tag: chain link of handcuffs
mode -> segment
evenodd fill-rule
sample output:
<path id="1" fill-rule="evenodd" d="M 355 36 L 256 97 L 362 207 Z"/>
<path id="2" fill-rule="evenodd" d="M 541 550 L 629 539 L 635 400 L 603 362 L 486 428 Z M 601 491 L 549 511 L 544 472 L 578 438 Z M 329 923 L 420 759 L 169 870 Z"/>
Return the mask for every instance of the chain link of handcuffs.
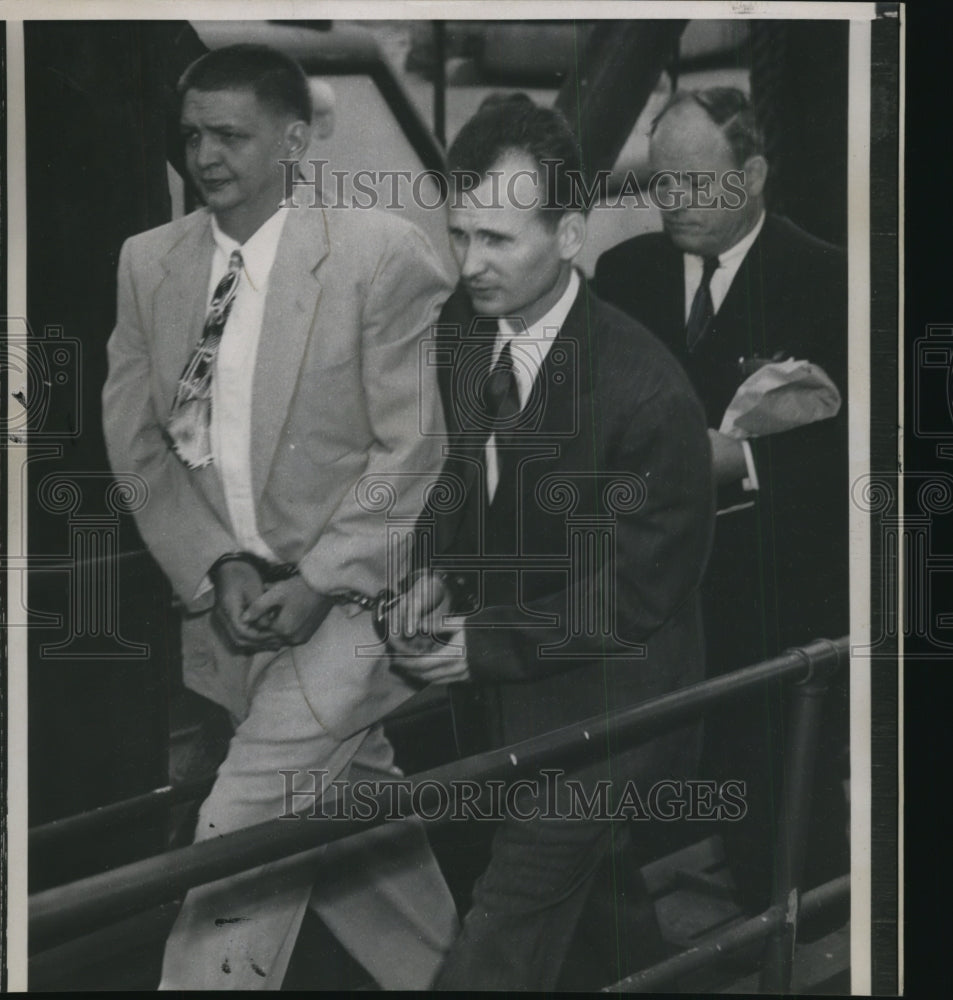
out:
<path id="1" fill-rule="evenodd" d="M 399 602 L 401 595 L 408 590 L 419 574 L 413 574 L 405 579 L 399 592 L 384 588 L 372 597 L 354 590 L 345 590 L 326 595 L 335 605 L 353 604 L 371 613 L 374 630 L 381 641 L 386 641 L 390 633 L 389 613 Z M 298 567 L 292 563 L 275 564 L 253 553 L 243 551 L 225 554 L 215 562 L 209 571 L 209 576 L 213 578 L 216 570 L 227 562 L 242 561 L 254 567 L 265 584 L 272 584 L 299 575 Z M 461 593 L 463 578 L 451 576 L 438 570 L 433 575 L 457 596 Z M 466 603 L 472 606 L 475 602 L 473 595 L 467 595 Z"/>

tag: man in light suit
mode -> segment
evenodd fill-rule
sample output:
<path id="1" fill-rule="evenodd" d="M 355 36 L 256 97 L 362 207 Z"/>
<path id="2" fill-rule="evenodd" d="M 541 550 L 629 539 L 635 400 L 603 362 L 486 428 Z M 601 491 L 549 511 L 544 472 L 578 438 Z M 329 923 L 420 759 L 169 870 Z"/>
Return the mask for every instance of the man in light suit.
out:
<path id="1" fill-rule="evenodd" d="M 103 398 L 106 437 L 113 469 L 142 476 L 150 499 L 136 517 L 139 530 L 185 608 L 183 627 L 184 676 L 188 687 L 228 708 L 237 727 L 214 786 L 199 812 L 196 839 L 212 837 L 287 813 L 283 770 L 301 775 L 294 787 L 312 788 L 308 770 L 323 770 L 328 781 L 349 776 L 390 777 L 396 769 L 378 720 L 414 690 L 391 671 L 368 614 L 355 601 L 387 587 L 385 515 L 415 516 L 423 485 L 439 464 L 440 406 L 436 386 L 418 376 L 418 343 L 449 291 L 432 248 L 418 230 L 394 217 L 371 212 L 280 206 L 285 192 L 282 160 L 299 160 L 308 146 L 311 105 L 306 79 L 295 62 L 263 46 L 235 46 L 211 52 L 189 67 L 179 85 L 186 164 L 207 208 L 126 241 L 120 257 L 117 324 L 109 343 L 109 372 Z M 419 825 L 395 824 L 343 843 L 190 890 L 166 947 L 161 988 L 277 988 L 281 984 L 308 901 L 333 932 L 384 988 L 426 987 L 455 931 L 454 905 Z M 372 502 L 383 487 L 391 501 L 388 511 Z"/>
<path id="2" fill-rule="evenodd" d="M 399 606 L 404 632 L 391 638 L 401 670 L 433 683 L 449 683 L 464 751 L 508 744 L 649 699 L 701 679 L 704 665 L 697 592 L 709 545 L 713 500 L 709 447 L 702 410 L 682 369 L 650 332 L 592 295 L 572 262 L 586 240 L 586 218 L 572 206 L 571 171 L 580 169 L 577 142 L 559 112 L 516 99 L 487 103 L 463 128 L 448 153 L 454 189 L 449 216 L 451 245 L 460 267 L 461 283 L 441 313 L 434 356 L 441 359 L 441 388 L 450 441 L 441 490 L 421 518 L 421 533 L 432 533 L 434 562 L 474 602 L 462 621 L 438 579 L 422 573 Z M 606 818 L 579 818 L 561 783 L 552 802 L 538 789 L 526 788 L 494 838 L 490 865 L 477 883 L 463 929 L 435 983 L 435 989 L 552 989 L 597 870 L 626 831 Z M 630 778 L 644 796 L 658 780 L 692 777 L 699 732 L 692 724 L 640 746 L 601 746 L 596 760 L 571 772 L 588 794 L 610 778 L 618 792 Z M 553 183 L 542 163 L 557 164 Z"/>
<path id="3" fill-rule="evenodd" d="M 768 173 L 763 137 L 747 97 L 731 87 L 676 94 L 656 120 L 650 144 L 650 164 L 657 179 L 664 231 L 635 237 L 602 254 L 594 274 L 597 292 L 657 333 L 684 366 L 705 407 L 719 492 L 714 547 L 703 587 L 708 664 L 713 675 L 737 669 L 818 637 L 836 638 L 848 631 L 847 287 L 845 254 L 766 209 L 764 191 Z M 724 414 L 738 387 L 760 364 L 794 357 L 820 366 L 839 389 L 844 404 L 836 417 L 743 442 L 718 432 Z M 750 698 L 713 721 L 708 730 L 715 756 L 736 775 L 739 762 L 778 755 L 783 740 L 777 689 Z M 761 764 L 749 772 L 748 818 L 725 831 L 735 844 L 743 890 L 753 909 L 767 903 L 770 882 L 774 794 Z M 839 833 L 818 847 L 817 881 L 847 870 L 840 822 L 833 822 Z M 824 811 L 843 807 L 835 770 L 828 760 Z M 846 686 L 831 703 L 846 743 Z M 834 724 L 828 729 L 829 755 L 837 753 Z M 707 289 L 707 318 L 696 322 Z"/>

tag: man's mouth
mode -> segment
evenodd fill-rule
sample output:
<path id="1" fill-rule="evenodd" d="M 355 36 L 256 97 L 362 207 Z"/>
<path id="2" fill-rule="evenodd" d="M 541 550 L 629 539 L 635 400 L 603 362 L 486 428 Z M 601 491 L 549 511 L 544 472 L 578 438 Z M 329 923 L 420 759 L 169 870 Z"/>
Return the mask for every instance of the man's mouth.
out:
<path id="1" fill-rule="evenodd" d="M 666 229 L 682 232 L 691 232 L 699 230 L 700 226 L 697 222 L 675 219 L 669 217 L 664 219 L 664 224 Z"/>
<path id="2" fill-rule="evenodd" d="M 214 178 L 212 179 L 201 179 L 200 183 L 205 190 L 210 191 L 215 191 L 219 190 L 231 182 L 229 178 Z"/>

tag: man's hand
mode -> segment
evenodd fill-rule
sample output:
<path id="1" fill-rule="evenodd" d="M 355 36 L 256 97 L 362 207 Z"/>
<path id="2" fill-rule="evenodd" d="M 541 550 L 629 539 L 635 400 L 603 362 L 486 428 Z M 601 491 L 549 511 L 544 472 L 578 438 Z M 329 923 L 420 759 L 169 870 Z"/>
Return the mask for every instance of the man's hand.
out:
<path id="1" fill-rule="evenodd" d="M 445 636 L 449 633 L 442 620 L 451 611 L 451 593 L 437 575 L 425 571 L 418 575 L 411 586 L 401 595 L 388 614 L 388 623 L 390 631 L 389 642 L 395 652 L 406 655 L 411 655 L 431 649 L 434 645 L 435 636 L 441 633 Z"/>
<path id="2" fill-rule="evenodd" d="M 470 674 L 466 658 L 465 634 L 460 617 L 447 619 L 447 626 L 457 629 L 441 641 L 428 637 L 421 643 L 394 636 L 388 642 L 394 654 L 394 666 L 404 674 L 422 682 L 438 684 L 446 684 L 470 680 Z"/>
<path id="3" fill-rule="evenodd" d="M 390 631 L 388 644 L 393 656 L 394 666 L 406 675 L 426 683 L 449 683 L 468 680 L 470 676 L 465 653 L 465 641 L 462 619 L 448 617 L 451 607 L 451 593 L 438 576 L 426 573 L 419 576 L 391 610 L 389 617 Z"/>
<path id="4" fill-rule="evenodd" d="M 241 617 L 242 625 L 247 628 L 256 628 L 277 638 L 282 645 L 299 645 L 308 641 L 324 620 L 333 605 L 332 598 L 313 590 L 299 574 L 272 585 L 246 607 Z"/>
<path id="5" fill-rule="evenodd" d="M 214 570 L 213 581 L 215 592 L 214 619 L 230 643 L 240 650 L 278 649 L 280 644 L 275 636 L 269 631 L 249 622 L 245 616 L 246 611 L 264 592 L 265 588 L 259 573 L 252 564 L 241 559 L 232 559 L 221 564 Z"/>
<path id="6" fill-rule="evenodd" d="M 718 485 L 723 485 L 735 482 L 744 478 L 748 474 L 743 447 L 741 441 L 709 428 L 708 433 L 712 450 L 712 464 L 715 480 Z"/>

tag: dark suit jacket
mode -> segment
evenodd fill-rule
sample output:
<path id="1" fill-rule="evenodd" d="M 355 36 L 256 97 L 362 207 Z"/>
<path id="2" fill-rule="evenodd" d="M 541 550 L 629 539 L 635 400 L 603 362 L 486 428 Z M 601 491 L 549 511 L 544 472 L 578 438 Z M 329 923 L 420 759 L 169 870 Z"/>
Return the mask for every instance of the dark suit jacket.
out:
<path id="1" fill-rule="evenodd" d="M 752 441 L 760 488 L 750 509 L 718 516 L 705 593 L 709 657 L 716 672 L 736 668 L 818 636 L 835 637 L 848 631 L 847 488 L 847 404 L 846 265 L 842 251 L 810 236 L 783 217 L 769 215 L 757 240 L 749 250 L 706 337 L 691 355 L 686 351 L 683 256 L 663 232 L 631 239 L 601 255 L 594 284 L 600 294 L 654 331 L 684 365 L 705 407 L 709 426 L 717 429 L 727 406 L 744 377 L 738 359 L 793 357 L 821 365 L 839 388 L 844 402 L 837 418 Z M 739 497 L 719 497 L 719 508 Z"/>
<path id="2" fill-rule="evenodd" d="M 702 410 L 682 369 L 649 331 L 592 295 L 584 284 L 543 364 L 522 414 L 526 424 L 497 440 L 504 467 L 492 504 L 485 507 L 484 438 L 474 400 L 490 364 L 495 327 L 471 329 L 472 313 L 467 297 L 458 289 L 444 307 L 440 322 L 441 389 L 450 438 L 441 509 L 431 511 L 439 566 L 469 568 L 479 608 L 466 625 L 467 656 L 474 683 L 455 686 L 458 729 L 465 697 L 482 697 L 491 745 L 505 744 L 653 697 L 703 677 L 703 647 L 697 591 L 709 548 L 713 511 L 710 453 Z M 588 635 L 579 612 L 588 600 L 602 610 L 610 624 Z M 571 538 L 603 539 L 570 570 Z M 635 644 L 644 644 L 644 657 L 636 656 Z"/>

